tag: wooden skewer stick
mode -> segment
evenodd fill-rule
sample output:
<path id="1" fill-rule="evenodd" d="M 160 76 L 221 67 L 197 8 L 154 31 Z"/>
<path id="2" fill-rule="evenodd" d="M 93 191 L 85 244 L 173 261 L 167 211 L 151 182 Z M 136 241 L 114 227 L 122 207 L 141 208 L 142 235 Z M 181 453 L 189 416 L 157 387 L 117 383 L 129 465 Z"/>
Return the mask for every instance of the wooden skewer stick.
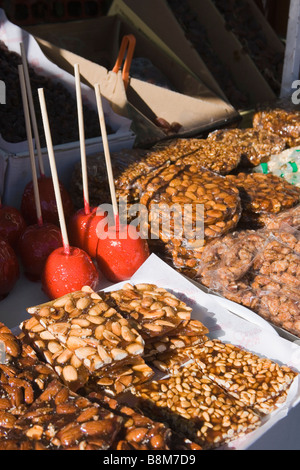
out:
<path id="1" fill-rule="evenodd" d="M 44 94 L 44 89 L 39 87 L 38 93 L 40 104 L 43 124 L 45 135 L 48 154 L 55 195 L 59 218 L 60 225 L 62 236 L 64 250 L 65 254 L 70 255 L 70 246 L 67 232 L 65 219 L 60 188 L 58 177 L 53 146 L 52 139 L 48 117 L 47 109 Z"/>
<path id="2" fill-rule="evenodd" d="M 112 167 L 109 147 L 106 127 L 101 95 L 100 86 L 99 84 L 95 84 L 94 88 L 95 88 L 96 97 L 98 112 L 103 144 L 104 151 L 108 176 L 111 197 L 112 201 L 114 216 L 117 224 L 119 222 L 118 208 L 115 187 Z"/>
<path id="3" fill-rule="evenodd" d="M 33 99 L 32 90 L 31 86 L 25 49 L 23 43 L 20 43 L 20 47 L 23 67 L 24 74 L 28 100 L 31 119 L 35 141 L 39 165 L 40 175 L 41 177 L 45 176 L 44 164 L 41 149 L 40 139 L 39 134 L 34 104 Z"/>
<path id="4" fill-rule="evenodd" d="M 41 206 L 39 192 L 37 173 L 36 169 L 35 156 L 32 138 L 32 133 L 31 129 L 30 116 L 28 104 L 26 86 L 23 66 L 19 64 L 18 68 L 21 90 L 26 130 L 27 137 L 29 150 L 30 159 L 32 174 L 33 181 L 34 195 L 37 217 L 37 222 L 39 226 L 43 225 Z"/>
<path id="5" fill-rule="evenodd" d="M 81 88 L 80 73 L 79 64 L 74 64 L 75 82 L 76 87 L 77 107 L 78 116 L 79 134 L 80 142 L 81 162 L 82 172 L 83 186 L 84 208 L 86 215 L 90 214 L 90 205 L 88 187 L 88 183 L 87 164 L 86 159 L 85 136 L 84 125 L 83 112 L 82 99 Z"/>

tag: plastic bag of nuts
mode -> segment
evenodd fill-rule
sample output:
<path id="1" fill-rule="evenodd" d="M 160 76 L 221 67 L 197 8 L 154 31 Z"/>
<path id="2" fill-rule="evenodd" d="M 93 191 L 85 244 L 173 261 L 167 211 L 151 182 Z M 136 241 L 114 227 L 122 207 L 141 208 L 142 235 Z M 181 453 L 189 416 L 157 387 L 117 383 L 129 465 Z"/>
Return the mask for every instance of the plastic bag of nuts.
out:
<path id="1" fill-rule="evenodd" d="M 288 147 L 294 147 L 300 144 L 300 109 L 291 109 L 290 105 L 284 106 L 279 104 L 279 106 L 277 107 L 260 110 L 255 113 L 253 119 L 253 127 L 257 129 L 263 129 L 269 132 L 276 134 L 284 139 Z"/>
<path id="2" fill-rule="evenodd" d="M 292 228 L 299 230 L 300 228 L 300 204 L 290 209 L 283 211 L 279 214 L 273 214 L 269 213 L 265 214 L 261 214 L 260 217 L 261 221 L 265 227 L 271 230 L 276 229 L 281 229 L 286 230 Z"/>
<path id="3" fill-rule="evenodd" d="M 240 157 L 233 146 L 229 149 L 227 145 L 202 139 L 191 138 L 189 139 L 177 139 L 164 143 L 158 144 L 143 155 L 141 160 L 130 164 L 126 170 L 116 179 L 116 187 L 118 196 L 127 196 L 131 202 L 138 200 L 146 190 L 146 184 L 150 183 L 153 178 L 156 183 L 155 177 L 171 164 L 178 165 L 183 167 L 193 165 L 199 169 L 204 168 L 213 172 L 224 175 L 229 173 L 237 167 L 240 161 Z"/>
<path id="4" fill-rule="evenodd" d="M 240 173 L 237 175 L 227 175 L 226 178 L 239 189 L 241 198 L 243 211 L 240 223 L 241 228 L 257 228 L 263 226 L 264 214 L 274 213 L 276 214 L 299 204 L 300 196 L 300 189 L 294 186 L 283 179 L 271 174 L 267 174 L 253 173 L 249 174 L 245 173 Z"/>
<path id="5" fill-rule="evenodd" d="M 268 162 L 271 156 L 278 154 L 286 148 L 286 142 L 282 137 L 272 133 L 267 130 L 256 128 L 250 128 L 242 129 L 237 128 L 233 129 L 223 129 L 215 131 L 209 134 L 207 140 L 216 143 L 222 143 L 226 149 L 231 148 L 240 158 L 241 162 L 241 166 L 249 167 L 256 166 L 263 162 Z"/>
<path id="6" fill-rule="evenodd" d="M 255 232 L 251 231 L 242 231 L 224 236 L 224 244 L 222 238 L 213 242 L 205 247 L 201 260 L 197 278 L 202 284 L 228 299 L 250 308 L 268 321 L 295 335 L 300 337 L 299 307 L 300 267 L 300 259 L 299 246 L 300 232 L 288 226 L 279 230 L 261 229 Z"/>

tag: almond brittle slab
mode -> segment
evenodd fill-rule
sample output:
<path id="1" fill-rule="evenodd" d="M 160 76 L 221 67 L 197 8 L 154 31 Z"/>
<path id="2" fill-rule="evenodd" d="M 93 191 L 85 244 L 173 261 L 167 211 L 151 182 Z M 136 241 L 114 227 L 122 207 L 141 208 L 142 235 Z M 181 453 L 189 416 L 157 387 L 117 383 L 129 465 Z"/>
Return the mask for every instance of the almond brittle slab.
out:
<path id="1" fill-rule="evenodd" d="M 144 341 L 141 336 L 124 317 L 104 301 L 101 296 L 90 290 L 81 290 L 67 295 L 54 301 L 27 309 L 33 318 L 37 319 L 41 326 L 31 325 L 30 320 L 23 322 L 21 326 L 24 331 L 29 331 L 32 326 L 34 334 L 45 328 L 61 346 L 74 352 L 75 356 L 82 362 L 89 372 L 92 372 L 129 357 L 141 356 L 144 351 Z"/>
<path id="2" fill-rule="evenodd" d="M 110 448 L 121 427 L 122 418 L 85 398 L 71 392 L 59 380 L 53 380 L 46 389 L 24 414 L 17 421 L 6 437 L 0 440 L 0 450 L 73 450 L 106 450 Z"/>
<path id="3" fill-rule="evenodd" d="M 133 285 L 126 283 L 123 288 L 106 294 L 107 303 L 112 303 L 129 321 L 133 323 L 145 341 L 158 336 L 162 336 L 177 328 L 185 320 L 190 320 L 192 309 L 173 294 L 169 292 L 165 289 L 151 284 L 139 284 Z"/>

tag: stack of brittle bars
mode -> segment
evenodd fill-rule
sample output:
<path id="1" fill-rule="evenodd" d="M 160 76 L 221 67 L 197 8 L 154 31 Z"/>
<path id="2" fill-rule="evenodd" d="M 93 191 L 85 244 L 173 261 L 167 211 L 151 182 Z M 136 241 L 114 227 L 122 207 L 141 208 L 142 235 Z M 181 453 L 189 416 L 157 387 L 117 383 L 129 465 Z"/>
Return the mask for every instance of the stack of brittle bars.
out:
<path id="1" fill-rule="evenodd" d="M 21 332 L 17 337 L 4 325 L 0 323 L 0 339 L 6 347 L 6 360 L 0 367 L 0 449 L 15 450 L 113 449 L 118 450 L 197 450 L 218 448 L 257 428 L 278 405 L 285 401 L 289 389 L 297 373 L 286 367 L 233 345 L 209 338 L 209 331 L 202 322 L 193 318 L 192 308 L 179 296 L 153 284 L 125 284 L 122 288 L 109 292 L 95 292 L 85 287 L 81 290 L 44 304 L 27 309 L 30 317 L 21 324 Z"/>

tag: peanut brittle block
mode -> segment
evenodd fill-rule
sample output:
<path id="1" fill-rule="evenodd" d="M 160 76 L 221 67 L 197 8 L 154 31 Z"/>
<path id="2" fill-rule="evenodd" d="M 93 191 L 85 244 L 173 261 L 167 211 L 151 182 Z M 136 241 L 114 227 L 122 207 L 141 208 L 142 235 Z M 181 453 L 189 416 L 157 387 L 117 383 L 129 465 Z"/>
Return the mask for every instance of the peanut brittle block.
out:
<path id="1" fill-rule="evenodd" d="M 251 221 L 254 228 L 261 227 L 260 214 L 271 213 L 277 214 L 282 211 L 286 210 L 293 207 L 299 203 L 300 197 L 300 188 L 291 184 L 284 179 L 272 174 L 268 174 L 254 173 L 250 174 L 244 173 L 240 173 L 237 175 L 227 175 L 226 179 L 234 184 L 239 189 L 241 197 L 243 211 L 242 215 L 241 224 L 248 228 Z"/>
<path id="2" fill-rule="evenodd" d="M 166 336 L 155 340 L 150 342 L 145 345 L 145 351 L 144 356 L 147 361 L 152 361 L 163 353 L 171 353 L 177 350 L 182 348 L 184 349 L 189 347 L 198 345 L 200 343 L 204 342 L 207 337 L 201 336 L 195 336 L 179 335 L 177 336 Z"/>
<path id="3" fill-rule="evenodd" d="M 6 327 L 0 323 L 0 329 L 4 343 L 6 347 L 6 359 L 4 363 L 0 363 L 0 384 L 23 388 L 23 392 L 22 396 L 30 403 L 44 390 L 51 380 L 57 377 L 54 371 L 51 367 L 40 361 L 32 347 L 24 342 L 22 334 L 17 337 Z M 31 390 L 26 392 L 27 384 Z M 0 408 L 3 409 L 3 403 L 2 402 Z M 4 329 L 6 337 L 4 339 Z"/>
<path id="4" fill-rule="evenodd" d="M 101 393 L 92 393 L 87 396 L 91 401 L 95 401 L 102 406 L 106 406 L 118 415 L 122 416 L 124 423 L 114 445 L 115 449 L 120 450 L 170 450 L 171 429 L 164 424 L 153 420 L 138 412 L 129 406 L 118 402 L 118 401 Z"/>
<path id="5" fill-rule="evenodd" d="M 24 332 L 28 332 L 32 328 L 33 333 L 42 333 L 45 329 L 52 337 L 54 347 L 63 346 L 74 353 L 77 358 L 90 373 L 123 360 L 127 357 L 141 356 L 144 351 L 144 341 L 141 336 L 123 316 L 105 302 L 101 296 L 88 288 L 81 291 L 72 293 L 50 302 L 27 309 L 33 318 L 39 321 L 40 326 L 29 320 L 23 322 L 21 326 Z"/>
<path id="6" fill-rule="evenodd" d="M 132 387 L 138 384 L 141 384 L 151 379 L 154 375 L 153 369 L 148 365 L 145 362 L 141 357 L 137 357 L 127 361 L 115 367 L 103 371 L 99 371 L 92 375 L 84 386 L 85 393 L 93 391 L 102 391 L 109 395 L 116 396 L 127 391 Z"/>
<path id="7" fill-rule="evenodd" d="M 265 109 L 255 112 L 253 119 L 253 127 L 256 129 L 263 129 L 279 136 L 284 140 L 289 147 L 293 147 L 299 145 L 300 141 L 300 114 L 299 110 L 293 109 L 284 109 L 280 107 L 272 109 Z"/>
<path id="8" fill-rule="evenodd" d="M 5 362 L 0 364 L 0 436 L 6 435 L 10 429 L 14 427 L 15 422 L 18 416 L 22 415 L 26 410 L 56 376 L 52 368 L 39 361 L 34 351 L 30 346 L 25 344 L 18 338 L 4 325 L 0 324 L 1 336 L 5 346 L 6 352 Z"/>
<path id="9" fill-rule="evenodd" d="M 185 155 L 177 160 L 188 165 L 190 164 L 207 169 L 219 174 L 224 175 L 230 173 L 239 165 L 241 158 L 240 153 L 236 151 L 236 147 L 232 145 L 223 144 L 223 142 L 208 140 L 210 139 L 204 139 L 191 138 L 187 139 L 180 139 L 176 142 L 176 146 L 185 150 Z"/>
<path id="10" fill-rule="evenodd" d="M 117 450 L 202 450 L 199 445 L 184 437 L 172 430 L 164 423 L 154 420 L 143 414 L 138 410 L 130 406 L 105 395 L 100 393 L 92 393 L 87 396 L 91 401 L 95 401 L 102 406 L 107 407 L 123 418 L 124 422 L 120 433 L 117 438 L 114 448 Z"/>
<path id="11" fill-rule="evenodd" d="M 113 305 L 131 322 L 132 322 L 145 341 L 158 336 L 163 336 L 179 327 L 183 321 L 190 320 L 192 308 L 188 307 L 184 302 L 165 289 L 152 284 L 139 284 L 133 285 L 126 283 L 123 288 L 106 294 L 107 303 L 113 302 Z"/>
<path id="12" fill-rule="evenodd" d="M 254 166 L 258 165 L 262 162 L 267 162 L 272 155 L 281 153 L 286 147 L 286 141 L 280 136 L 263 129 L 251 128 L 242 129 L 236 128 L 234 129 L 223 129 L 214 131 L 210 133 L 207 140 L 213 142 L 223 144 L 224 150 L 227 149 L 235 150 L 236 155 L 239 155 L 243 166 Z"/>
<path id="13" fill-rule="evenodd" d="M 21 343 L 6 325 L 0 322 L 0 341 L 2 341 L 4 345 L 6 360 L 7 361 L 8 361 L 12 358 L 16 358 L 20 356 L 22 351 L 22 347 Z"/>
<path id="14" fill-rule="evenodd" d="M 223 445 L 257 428 L 262 423 L 259 415 L 249 408 L 245 407 L 242 403 L 233 397 L 203 374 L 196 363 L 188 363 L 182 368 L 180 373 L 161 380 L 151 381 L 132 389 L 132 393 L 140 399 L 138 405 L 145 414 L 151 413 L 152 418 L 167 422 L 171 428 L 178 431 L 205 449 L 212 449 Z"/>
<path id="15" fill-rule="evenodd" d="M 122 359 L 112 362 L 108 361 L 107 365 L 92 371 L 86 365 L 84 360 L 85 356 L 81 348 L 80 350 L 67 348 L 65 344 L 58 341 L 56 337 L 40 324 L 36 317 L 33 317 L 23 323 L 24 334 L 33 347 L 43 358 L 47 363 L 51 365 L 64 384 L 75 392 L 79 390 L 102 390 L 115 395 L 123 392 L 134 384 L 143 382 L 153 376 L 153 371 L 144 361 L 141 356 L 123 355 Z"/>
<path id="16" fill-rule="evenodd" d="M 122 418 L 85 398 L 71 392 L 59 380 L 53 380 L 46 389 L 24 414 L 16 422 L 14 427 L 5 438 L 0 441 L 0 449 L 15 450 L 33 450 L 37 449 L 52 450 L 105 450 L 110 448 L 122 425 Z"/>
<path id="17" fill-rule="evenodd" d="M 159 367 L 159 360 L 162 364 L 161 370 L 171 373 L 180 373 L 179 365 L 184 363 L 190 359 L 196 364 L 205 376 L 228 392 L 229 395 L 238 400 L 246 406 L 251 407 L 261 414 L 268 414 L 279 404 L 285 399 L 288 390 L 297 374 L 288 367 L 282 366 L 267 358 L 262 357 L 229 343 L 224 343 L 219 340 L 209 340 L 204 343 L 193 348 L 187 348 L 184 350 L 178 350 L 175 354 L 161 355 L 155 365 Z"/>
<path id="18" fill-rule="evenodd" d="M 207 335 L 209 331 L 203 324 L 203 323 L 198 320 L 191 319 L 182 322 L 182 323 L 177 329 L 173 330 L 166 336 L 155 338 L 151 341 L 147 342 L 145 345 L 144 358 L 151 359 L 160 354 L 174 351 L 177 349 L 185 348 L 197 345 L 204 342 L 208 339 Z"/>

